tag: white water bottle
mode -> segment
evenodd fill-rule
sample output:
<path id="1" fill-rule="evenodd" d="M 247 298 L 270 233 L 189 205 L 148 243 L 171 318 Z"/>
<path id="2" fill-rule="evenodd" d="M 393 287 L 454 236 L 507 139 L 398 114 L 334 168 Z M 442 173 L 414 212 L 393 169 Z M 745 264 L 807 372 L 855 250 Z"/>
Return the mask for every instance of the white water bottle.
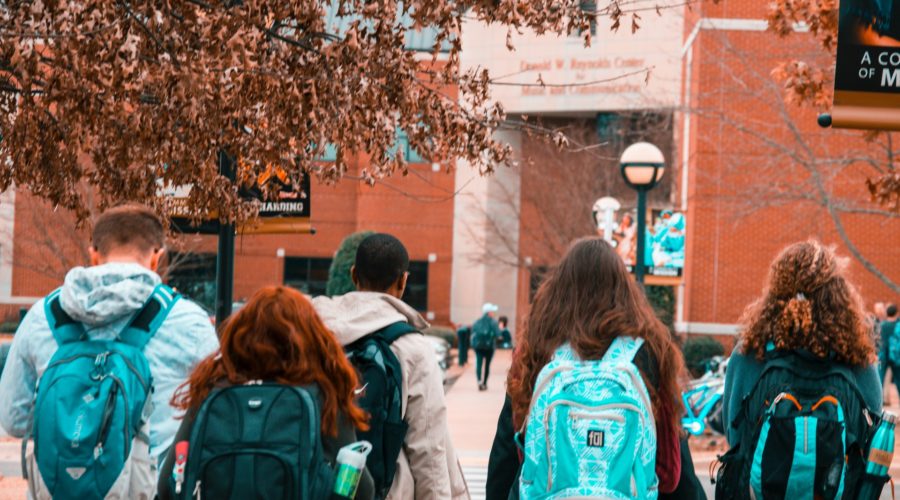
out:
<path id="1" fill-rule="evenodd" d="M 351 498 L 355 497 L 359 482 L 365 469 L 367 457 L 372 449 L 371 443 L 363 440 L 341 447 L 337 456 L 338 469 L 334 484 L 333 493 L 342 497 Z"/>

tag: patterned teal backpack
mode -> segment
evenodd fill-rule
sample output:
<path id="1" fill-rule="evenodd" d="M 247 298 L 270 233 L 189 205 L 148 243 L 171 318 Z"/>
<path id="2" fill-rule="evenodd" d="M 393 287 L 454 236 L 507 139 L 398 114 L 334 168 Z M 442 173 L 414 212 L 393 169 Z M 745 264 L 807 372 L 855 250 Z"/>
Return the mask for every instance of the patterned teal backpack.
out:
<path id="1" fill-rule="evenodd" d="M 567 344 L 557 350 L 552 360 L 539 374 L 526 423 L 524 452 L 525 458 L 520 480 L 520 497 L 524 499 L 605 498 L 656 499 L 658 480 L 655 473 L 656 429 L 648 392 L 633 360 L 644 340 L 620 336 L 613 342 L 601 361 L 581 361 Z"/>
<path id="2" fill-rule="evenodd" d="M 61 307 L 58 289 L 45 299 L 45 312 L 54 337 L 59 346 L 38 382 L 31 433 L 23 441 L 23 468 L 33 499 L 151 499 L 155 495 L 156 475 L 149 453 L 149 419 L 151 411 L 152 377 L 142 349 L 156 332 L 179 297 L 171 288 L 160 284 L 115 340 L 99 340 L 88 337 L 82 324 L 73 320 Z"/>

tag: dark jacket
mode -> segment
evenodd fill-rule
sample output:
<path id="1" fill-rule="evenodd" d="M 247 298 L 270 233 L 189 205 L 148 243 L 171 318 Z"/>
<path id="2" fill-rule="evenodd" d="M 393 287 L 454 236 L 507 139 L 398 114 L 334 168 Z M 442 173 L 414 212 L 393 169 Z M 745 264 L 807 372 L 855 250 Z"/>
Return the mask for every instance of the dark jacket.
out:
<path id="1" fill-rule="evenodd" d="M 475 322 L 471 329 L 472 332 L 471 341 L 474 348 L 478 349 L 476 339 L 482 335 L 490 337 L 490 342 L 481 350 L 494 350 L 496 339 L 500 338 L 501 332 L 497 320 L 491 317 L 487 314 L 485 314 Z"/>
<path id="2" fill-rule="evenodd" d="M 519 498 L 516 482 L 521 465 L 519 452 L 516 444 L 511 401 L 508 394 L 498 420 L 497 430 L 490 454 L 486 487 L 486 498 L 490 500 L 504 500 L 508 498 Z M 680 446 L 679 459 L 680 463 L 677 487 L 670 493 L 660 493 L 659 500 L 693 500 L 706 499 L 705 493 L 695 473 L 689 446 L 686 437 L 673 441 Z M 635 359 L 635 363 L 651 385 L 658 384 L 658 373 L 647 348 L 642 348 Z M 509 495 L 516 488 L 514 496 Z M 661 464 L 657 463 L 658 472 Z M 668 468 L 664 463 L 663 468 Z"/>
<path id="3" fill-rule="evenodd" d="M 323 434 L 322 439 L 323 451 L 327 460 L 334 464 L 339 450 L 344 446 L 357 441 L 355 429 L 342 413 L 338 423 L 338 435 L 334 437 Z M 169 451 L 159 473 L 158 486 L 158 500 L 167 500 L 175 498 L 171 480 L 174 463 L 174 444 Z M 372 500 L 374 496 L 374 481 L 366 468 L 361 476 L 355 500 Z M 185 417 L 175 436 L 175 443 L 180 441 L 189 440 L 195 416 L 195 411 L 191 411 Z"/>

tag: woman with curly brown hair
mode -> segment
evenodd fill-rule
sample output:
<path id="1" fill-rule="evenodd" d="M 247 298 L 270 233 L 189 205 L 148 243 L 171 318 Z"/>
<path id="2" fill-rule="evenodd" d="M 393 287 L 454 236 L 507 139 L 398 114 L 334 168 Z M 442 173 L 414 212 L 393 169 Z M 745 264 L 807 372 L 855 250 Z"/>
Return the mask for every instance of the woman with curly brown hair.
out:
<path id="1" fill-rule="evenodd" d="M 728 365 L 724 394 L 723 416 L 727 425 L 727 440 L 745 468 L 750 469 L 752 460 L 757 474 L 736 481 L 748 482 L 766 497 L 788 495 L 783 488 L 800 483 L 789 478 L 786 485 L 777 481 L 797 475 L 801 460 L 794 457 L 794 450 L 819 449 L 819 455 L 812 457 L 810 463 L 817 466 L 814 486 L 811 477 L 804 480 L 808 492 L 813 485 L 817 497 L 834 498 L 853 493 L 854 469 L 860 466 L 871 419 L 881 412 L 882 392 L 876 365 L 877 358 L 862 302 L 856 290 L 846 277 L 845 260 L 837 257 L 832 249 L 812 240 L 788 246 L 773 262 L 762 297 L 747 308 L 742 319 L 743 330 Z M 824 445 L 829 438 L 835 443 L 834 462 L 822 465 Z M 773 445 L 771 435 L 784 437 L 778 429 L 779 423 L 790 422 L 789 438 Z M 794 439 L 819 441 L 815 443 L 804 441 L 795 447 Z M 794 431 L 795 420 L 803 431 Z M 837 429 L 847 429 L 844 438 Z"/>

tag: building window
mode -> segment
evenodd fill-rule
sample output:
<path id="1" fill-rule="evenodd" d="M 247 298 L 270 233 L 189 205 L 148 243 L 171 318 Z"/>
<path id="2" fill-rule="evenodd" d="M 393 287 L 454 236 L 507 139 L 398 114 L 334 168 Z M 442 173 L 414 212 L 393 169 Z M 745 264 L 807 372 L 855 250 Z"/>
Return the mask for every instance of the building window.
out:
<path id="1" fill-rule="evenodd" d="M 409 265 L 409 275 L 405 292 L 403 296 L 404 301 L 419 312 L 426 312 L 428 309 L 428 261 L 411 261 Z"/>
<path id="2" fill-rule="evenodd" d="M 170 252 L 168 256 L 168 263 L 165 274 L 167 283 L 181 294 L 202 306 L 210 315 L 215 311 L 216 292 L 216 254 L 208 253 L 188 253 Z"/>
<path id="3" fill-rule="evenodd" d="M 292 287 L 312 297 L 325 295 L 332 258 L 285 257 L 285 261 L 284 284 Z"/>
<path id="4" fill-rule="evenodd" d="M 590 36 L 597 36 L 597 22 L 596 18 L 597 12 L 597 4 L 596 0 L 582 0 L 580 4 L 581 10 L 587 13 L 592 15 L 590 22 Z"/>

